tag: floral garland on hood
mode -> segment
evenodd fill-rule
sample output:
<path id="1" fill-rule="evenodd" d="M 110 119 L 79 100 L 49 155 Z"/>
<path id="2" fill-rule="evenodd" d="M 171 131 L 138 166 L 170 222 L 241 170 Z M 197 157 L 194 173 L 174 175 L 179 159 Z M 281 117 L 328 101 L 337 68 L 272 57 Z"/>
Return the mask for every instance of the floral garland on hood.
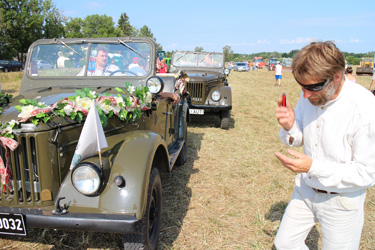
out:
<path id="1" fill-rule="evenodd" d="M 18 120 L 14 120 L 1 124 L 0 129 L 0 146 L 4 148 L 5 152 L 5 163 L 0 155 L 0 182 L 3 186 L 3 192 L 6 193 L 6 186 L 10 190 L 12 190 L 11 182 L 12 174 L 9 167 L 10 157 L 10 153 L 9 149 L 13 151 L 18 147 L 18 142 L 14 139 L 14 132 L 21 128 L 19 124 L 31 121 L 35 126 L 40 122 L 47 123 L 53 116 L 68 117 L 81 123 L 83 119 L 87 115 L 92 102 L 96 103 L 97 110 L 103 127 L 107 126 L 107 120 L 113 116 L 117 116 L 120 120 L 129 122 L 137 119 L 141 117 L 142 111 L 151 110 L 152 95 L 149 91 L 148 87 L 143 86 L 139 88 L 133 86 L 129 83 L 125 83 L 128 92 L 131 96 L 124 96 L 120 94 L 125 92 L 120 88 L 115 88 L 117 92 L 117 96 L 113 96 L 109 94 L 104 94 L 100 96 L 89 88 L 85 88 L 75 91 L 76 95 L 65 98 L 50 106 L 34 99 L 21 99 L 19 102 L 23 104 L 14 107 L 20 112 Z"/>

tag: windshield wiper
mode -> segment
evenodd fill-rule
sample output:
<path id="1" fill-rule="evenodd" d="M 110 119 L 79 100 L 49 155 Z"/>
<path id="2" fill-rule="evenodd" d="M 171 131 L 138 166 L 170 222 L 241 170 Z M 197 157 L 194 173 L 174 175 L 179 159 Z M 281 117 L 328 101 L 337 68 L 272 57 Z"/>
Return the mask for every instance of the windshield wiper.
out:
<path id="1" fill-rule="evenodd" d="M 177 59 L 176 59 L 175 63 L 176 62 L 186 55 L 188 53 L 186 52 L 185 52 Z"/>
<path id="2" fill-rule="evenodd" d="M 144 56 L 139 53 L 139 52 L 132 48 L 127 44 L 123 41 L 119 39 L 118 42 L 126 47 L 137 54 L 144 59 L 147 60 Z"/>
<path id="3" fill-rule="evenodd" d="M 82 58 L 84 58 L 84 56 L 83 56 L 76 51 L 64 42 L 60 40 L 60 43 L 69 49 L 73 52 L 78 55 Z"/>
<path id="4" fill-rule="evenodd" d="M 209 56 L 211 55 L 211 52 L 205 56 L 200 62 L 201 63 Z"/>

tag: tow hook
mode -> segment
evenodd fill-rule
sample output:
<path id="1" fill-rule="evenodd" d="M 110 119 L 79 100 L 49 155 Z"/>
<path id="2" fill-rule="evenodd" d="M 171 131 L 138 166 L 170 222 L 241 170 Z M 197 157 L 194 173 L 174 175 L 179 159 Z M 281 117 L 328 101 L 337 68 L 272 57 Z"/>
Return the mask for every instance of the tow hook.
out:
<path id="1" fill-rule="evenodd" d="M 65 203 L 61 208 L 60 203 L 60 201 L 66 198 L 64 197 L 59 197 L 56 202 L 56 210 L 54 210 L 51 212 L 55 215 L 63 215 L 67 213 L 67 207 Z"/>

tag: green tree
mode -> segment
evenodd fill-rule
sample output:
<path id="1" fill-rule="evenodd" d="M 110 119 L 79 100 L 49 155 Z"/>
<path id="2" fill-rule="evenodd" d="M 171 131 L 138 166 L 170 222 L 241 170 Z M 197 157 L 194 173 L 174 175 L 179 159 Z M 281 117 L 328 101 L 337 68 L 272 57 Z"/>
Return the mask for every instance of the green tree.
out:
<path id="1" fill-rule="evenodd" d="M 137 31 L 134 27 L 130 25 L 129 18 L 126 13 L 122 13 L 118 21 L 118 26 L 122 31 L 124 36 L 135 36 L 137 35 Z"/>
<path id="2" fill-rule="evenodd" d="M 203 47 L 195 47 L 195 50 L 193 51 L 198 52 L 203 52 L 204 51 Z"/>
<path id="3" fill-rule="evenodd" d="M 234 59 L 233 52 L 231 48 L 231 46 L 227 45 L 224 47 L 223 48 L 223 53 L 225 57 L 225 60 L 228 61 L 232 61 Z"/>
<path id="4" fill-rule="evenodd" d="M 119 37 L 123 35 L 121 30 L 117 27 L 116 29 L 115 24 L 112 18 L 106 15 L 101 15 L 95 14 L 93 15 L 89 15 L 84 19 L 83 23 L 82 32 L 85 38 L 86 37 Z"/>
<path id="5" fill-rule="evenodd" d="M 151 31 L 148 27 L 149 26 L 145 25 L 143 26 L 139 29 L 139 31 L 138 36 L 143 37 L 148 37 L 152 38 L 155 42 L 156 44 L 157 50 L 163 50 L 162 46 L 160 45 L 162 44 L 156 43 L 156 39 Z"/>
<path id="6" fill-rule="evenodd" d="M 15 57 L 22 63 L 29 47 L 35 40 L 45 38 L 62 37 L 64 34 L 63 23 L 65 19 L 58 11 L 58 10 L 50 0 L 4 0 L 0 2 L 0 14 L 1 18 L 0 27 L 0 43 L 2 48 L 0 50 L 0 58 L 7 58 L 9 59 Z"/>
<path id="7" fill-rule="evenodd" d="M 83 32 L 82 34 L 82 29 L 84 25 L 84 21 L 80 18 L 70 18 L 69 22 L 67 22 L 64 28 L 65 30 L 65 37 L 68 38 L 80 38 L 84 37 Z"/>

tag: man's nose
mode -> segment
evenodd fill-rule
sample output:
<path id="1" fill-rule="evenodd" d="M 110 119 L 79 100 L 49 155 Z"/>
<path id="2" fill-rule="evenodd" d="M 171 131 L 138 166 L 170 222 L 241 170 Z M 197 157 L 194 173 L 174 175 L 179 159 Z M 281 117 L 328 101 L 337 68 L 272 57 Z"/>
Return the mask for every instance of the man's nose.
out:
<path id="1" fill-rule="evenodd" d="M 302 88 L 304 98 L 307 98 L 313 95 L 313 92 L 308 90 L 304 88 Z"/>

